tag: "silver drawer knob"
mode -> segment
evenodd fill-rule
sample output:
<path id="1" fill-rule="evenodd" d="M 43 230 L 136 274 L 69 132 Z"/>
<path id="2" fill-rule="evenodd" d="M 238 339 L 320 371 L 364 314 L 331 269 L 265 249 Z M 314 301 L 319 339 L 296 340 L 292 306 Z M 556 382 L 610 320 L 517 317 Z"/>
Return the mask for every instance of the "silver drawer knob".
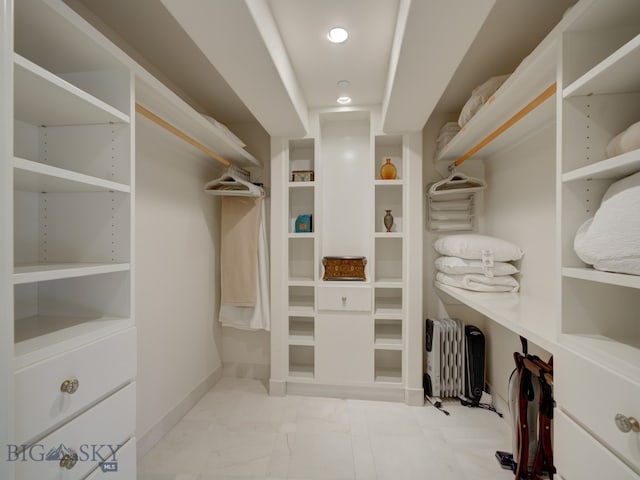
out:
<path id="1" fill-rule="evenodd" d="M 76 379 L 72 379 L 70 380 L 66 380 L 62 383 L 60 388 L 61 392 L 69 394 L 73 394 L 74 393 L 78 390 L 79 386 L 79 381 Z"/>
<path id="2" fill-rule="evenodd" d="M 342 296 L 341 298 L 343 306 L 344 304 L 345 306 L 347 302 L 347 298 L 346 296 Z"/>
<path id="3" fill-rule="evenodd" d="M 640 424 L 636 418 L 632 417 L 628 417 L 622 414 L 617 414 L 615 417 L 615 421 L 616 425 L 621 432 L 626 433 L 631 431 L 636 432 L 640 432 Z"/>
<path id="4" fill-rule="evenodd" d="M 70 470 L 77 464 L 78 460 L 78 454 L 72 450 L 70 448 L 62 457 L 60 460 L 60 467 Z"/>

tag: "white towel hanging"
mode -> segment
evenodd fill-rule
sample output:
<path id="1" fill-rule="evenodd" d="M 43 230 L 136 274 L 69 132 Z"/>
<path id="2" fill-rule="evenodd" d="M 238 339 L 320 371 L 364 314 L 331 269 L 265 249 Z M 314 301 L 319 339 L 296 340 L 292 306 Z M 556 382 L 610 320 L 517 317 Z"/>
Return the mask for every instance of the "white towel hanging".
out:
<path id="1" fill-rule="evenodd" d="M 237 168 L 229 167 L 223 175 L 216 179 L 209 181 L 205 186 L 205 192 L 211 195 L 218 196 L 237 196 L 260 197 L 264 197 L 264 190 L 260 187 L 250 182 L 249 177 Z"/>

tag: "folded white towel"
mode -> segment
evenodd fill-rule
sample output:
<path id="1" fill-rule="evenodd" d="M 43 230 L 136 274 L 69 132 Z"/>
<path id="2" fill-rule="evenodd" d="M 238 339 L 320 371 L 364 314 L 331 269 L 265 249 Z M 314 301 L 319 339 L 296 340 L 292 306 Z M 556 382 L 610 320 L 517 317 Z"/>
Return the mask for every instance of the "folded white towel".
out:
<path id="1" fill-rule="evenodd" d="M 605 194 L 599 208 L 592 219 L 587 220 L 579 229 L 574 239 L 574 249 L 581 260 L 599 270 L 640 275 L 640 213 L 640 171 L 611 185 Z"/>
<path id="2" fill-rule="evenodd" d="M 436 281 L 446 285 L 473 291 L 482 292 L 517 292 L 519 288 L 519 283 L 512 276 L 499 276 L 491 278 L 480 274 L 452 275 L 441 272 L 437 272 L 436 277 Z"/>
<path id="3" fill-rule="evenodd" d="M 640 122 L 636 122 L 630 126 L 624 131 L 615 136 L 609 143 L 606 148 L 606 153 L 608 158 L 620 155 L 635 150 L 640 149 Z"/>
<path id="4" fill-rule="evenodd" d="M 486 265 L 480 260 L 475 260 L 463 259 L 458 257 L 442 256 L 435 259 L 435 265 L 438 270 L 444 273 L 456 275 L 473 274 L 481 274 L 489 277 L 510 275 L 518 273 L 518 269 L 510 263 L 504 262 L 494 262 L 492 267 Z"/>

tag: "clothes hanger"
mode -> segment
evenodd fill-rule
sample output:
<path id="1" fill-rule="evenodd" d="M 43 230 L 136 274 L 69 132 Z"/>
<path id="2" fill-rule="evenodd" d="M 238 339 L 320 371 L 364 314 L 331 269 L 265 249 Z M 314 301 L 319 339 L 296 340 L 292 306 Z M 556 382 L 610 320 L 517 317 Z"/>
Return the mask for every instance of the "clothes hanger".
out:
<path id="1" fill-rule="evenodd" d="M 457 172 L 453 166 L 448 177 L 432 184 L 428 191 L 429 196 L 432 197 L 448 194 L 446 195 L 461 193 L 471 193 L 485 189 L 488 186 L 484 180 L 468 176 L 461 172 Z"/>
<path id="2" fill-rule="evenodd" d="M 264 190 L 258 186 L 250 182 L 249 176 L 238 169 L 230 166 L 225 173 L 216 179 L 209 181 L 205 186 L 205 192 L 214 196 L 235 196 L 260 197 L 264 197 Z"/>

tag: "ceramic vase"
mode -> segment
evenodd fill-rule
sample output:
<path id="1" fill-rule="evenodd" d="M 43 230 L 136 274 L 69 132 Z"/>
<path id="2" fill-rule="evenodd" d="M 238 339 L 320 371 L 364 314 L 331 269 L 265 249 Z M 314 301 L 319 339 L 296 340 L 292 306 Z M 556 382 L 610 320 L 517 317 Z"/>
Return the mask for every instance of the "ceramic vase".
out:
<path id="1" fill-rule="evenodd" d="M 394 222 L 394 218 L 392 214 L 391 215 L 391 210 L 385 210 L 386 213 L 385 213 L 383 221 L 387 232 L 391 232 L 391 228 L 393 227 Z"/>

